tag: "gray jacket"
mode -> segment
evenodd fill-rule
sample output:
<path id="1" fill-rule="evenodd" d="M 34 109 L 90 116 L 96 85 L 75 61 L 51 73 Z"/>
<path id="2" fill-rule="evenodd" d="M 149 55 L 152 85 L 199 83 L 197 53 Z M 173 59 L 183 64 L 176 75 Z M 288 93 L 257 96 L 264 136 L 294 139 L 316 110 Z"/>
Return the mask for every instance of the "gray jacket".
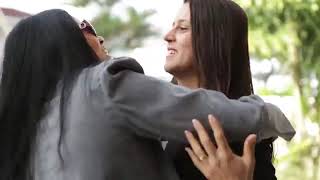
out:
<path id="1" fill-rule="evenodd" d="M 191 119 L 196 118 L 202 121 L 208 129 L 207 115 L 211 113 L 218 118 L 224 129 L 229 141 L 243 141 L 248 134 L 256 133 L 259 141 L 266 138 L 281 136 L 288 140 L 293 137 L 294 131 L 289 122 L 279 109 L 270 104 L 266 104 L 257 96 L 242 97 L 238 100 L 230 100 L 221 93 L 202 89 L 192 90 L 178 86 L 144 75 L 142 67 L 134 60 L 129 58 L 116 58 L 83 70 L 74 82 L 70 97 L 68 98 L 63 125 L 64 129 L 60 147 L 58 146 L 60 134 L 60 115 L 59 111 L 61 90 L 57 90 L 57 96 L 47 104 L 46 111 L 38 130 L 32 161 L 33 172 L 36 180 L 139 180 L 143 179 L 150 180 L 177 180 L 178 177 L 172 165 L 165 155 L 160 144 L 160 140 L 172 140 L 186 142 L 183 131 L 192 128 Z M 62 159 L 58 155 L 60 150 Z"/>

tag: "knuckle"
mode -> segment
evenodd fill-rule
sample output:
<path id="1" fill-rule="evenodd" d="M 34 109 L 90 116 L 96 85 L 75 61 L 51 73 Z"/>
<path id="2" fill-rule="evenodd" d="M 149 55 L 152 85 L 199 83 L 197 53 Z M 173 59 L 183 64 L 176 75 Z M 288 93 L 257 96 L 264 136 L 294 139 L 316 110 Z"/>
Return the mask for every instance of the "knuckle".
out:
<path id="1" fill-rule="evenodd" d="M 216 137 L 219 139 L 223 139 L 224 137 L 224 133 L 221 131 L 216 131 Z"/>
<path id="2" fill-rule="evenodd" d="M 228 162 L 232 162 L 234 160 L 234 156 L 231 156 L 233 155 L 229 153 L 225 153 L 224 157 L 227 163 Z"/>
<path id="3" fill-rule="evenodd" d="M 206 138 L 203 138 L 203 144 L 209 145 L 211 142 L 211 141 L 208 137 L 204 137 Z"/>
<path id="4" fill-rule="evenodd" d="M 203 151 L 199 148 L 198 147 L 195 151 L 195 153 L 199 155 L 203 154 Z"/>

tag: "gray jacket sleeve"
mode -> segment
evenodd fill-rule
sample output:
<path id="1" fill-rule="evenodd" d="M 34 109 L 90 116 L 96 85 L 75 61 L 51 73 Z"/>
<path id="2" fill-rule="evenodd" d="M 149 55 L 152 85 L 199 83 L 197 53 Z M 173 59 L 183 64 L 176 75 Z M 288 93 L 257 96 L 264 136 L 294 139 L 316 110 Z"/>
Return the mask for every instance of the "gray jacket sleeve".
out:
<path id="1" fill-rule="evenodd" d="M 103 63 L 100 75 L 104 93 L 111 102 L 113 107 L 123 118 L 127 120 L 126 125 L 135 133 L 140 136 L 155 139 L 177 140 L 185 143 L 184 130 L 193 130 L 191 120 L 194 118 L 199 119 L 209 130 L 208 119 L 208 114 L 213 114 L 221 123 L 227 137 L 230 142 L 237 141 L 243 141 L 249 134 L 253 133 L 257 134 L 258 141 L 268 138 L 273 138 L 280 136 L 288 140 L 293 137 L 294 131 L 290 123 L 280 110 L 269 104 L 264 103 L 262 99 L 255 95 L 243 97 L 238 100 L 233 100 L 229 99 L 223 94 L 219 92 L 201 89 L 197 90 L 192 90 L 150 77 L 144 75 L 142 67 L 133 59 L 127 58 L 118 58 Z"/>

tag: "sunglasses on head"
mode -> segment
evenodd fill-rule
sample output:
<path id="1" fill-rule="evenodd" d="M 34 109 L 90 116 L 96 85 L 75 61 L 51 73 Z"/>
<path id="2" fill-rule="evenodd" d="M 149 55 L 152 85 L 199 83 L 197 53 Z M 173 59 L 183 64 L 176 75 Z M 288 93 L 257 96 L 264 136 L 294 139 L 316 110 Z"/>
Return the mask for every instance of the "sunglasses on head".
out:
<path id="1" fill-rule="evenodd" d="M 84 20 L 80 23 L 80 24 L 79 26 L 81 30 L 91 34 L 95 36 L 97 36 L 97 34 L 94 28 L 88 21 Z"/>

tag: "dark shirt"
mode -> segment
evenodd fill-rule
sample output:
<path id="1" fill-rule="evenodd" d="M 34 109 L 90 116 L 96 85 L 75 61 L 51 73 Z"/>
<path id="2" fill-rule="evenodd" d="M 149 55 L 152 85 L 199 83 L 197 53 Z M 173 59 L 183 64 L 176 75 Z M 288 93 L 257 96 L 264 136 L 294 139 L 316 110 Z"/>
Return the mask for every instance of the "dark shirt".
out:
<path id="1" fill-rule="evenodd" d="M 169 141 L 166 146 L 165 151 L 168 156 L 172 161 L 179 176 L 181 180 L 206 180 L 202 173 L 196 168 L 188 155 L 185 150 L 185 147 L 189 145 L 181 143 L 174 141 Z M 270 140 L 265 140 L 261 142 L 256 145 L 255 153 L 256 163 L 254 174 L 254 180 L 275 180 L 277 179 L 275 175 L 275 169 L 272 163 L 273 149 L 271 138 Z M 234 153 L 238 155 L 242 155 L 243 151 L 243 143 L 231 143 L 230 146 Z"/>

